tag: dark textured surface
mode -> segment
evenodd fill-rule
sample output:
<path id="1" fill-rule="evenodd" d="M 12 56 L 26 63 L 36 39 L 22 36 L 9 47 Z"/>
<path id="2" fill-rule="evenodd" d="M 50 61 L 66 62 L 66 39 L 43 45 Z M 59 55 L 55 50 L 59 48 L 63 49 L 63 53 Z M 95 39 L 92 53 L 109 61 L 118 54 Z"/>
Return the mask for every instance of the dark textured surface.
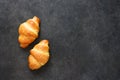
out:
<path id="1" fill-rule="evenodd" d="M 0 3 L 0 59 L 0 80 L 120 80 L 120 0 L 1 0 Z M 21 49 L 17 40 L 18 36 L 18 32 L 17 32 L 19 24 L 23 22 L 29 18 L 31 18 L 35 15 L 41 18 L 41 30 L 39 38 L 26 49 Z M 49 62 L 43 67 L 39 70 L 35 71 L 30 71 L 28 67 L 27 58 L 29 54 L 29 50 L 37 43 L 43 39 L 48 39 L 50 42 L 50 52 L 51 57 Z"/>

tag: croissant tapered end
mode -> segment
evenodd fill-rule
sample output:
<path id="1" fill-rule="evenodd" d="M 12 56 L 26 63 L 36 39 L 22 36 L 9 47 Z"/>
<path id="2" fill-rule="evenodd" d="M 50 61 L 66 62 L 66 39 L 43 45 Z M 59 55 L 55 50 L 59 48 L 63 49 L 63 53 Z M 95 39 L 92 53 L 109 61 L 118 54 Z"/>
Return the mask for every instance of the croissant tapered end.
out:
<path id="1" fill-rule="evenodd" d="M 35 70 L 40 68 L 41 65 L 37 62 L 39 61 L 35 61 L 37 60 L 31 55 L 30 54 L 28 58 L 29 58 L 28 62 L 29 60 L 29 67 L 31 70 Z"/>
<path id="2" fill-rule="evenodd" d="M 38 23 L 40 23 L 40 19 L 38 17 L 34 16 L 33 19 L 34 20 Z"/>
<path id="3" fill-rule="evenodd" d="M 48 42 L 49 44 L 48 40 L 43 40 L 41 41 L 33 47 L 34 48 L 30 50 L 30 54 L 28 58 L 28 64 L 30 69 L 33 70 L 39 69 L 41 67 L 47 63 L 49 59 L 49 49 Z"/>
<path id="4" fill-rule="evenodd" d="M 39 42 L 38 45 L 44 46 L 48 46 L 49 42 L 48 40 L 43 40 Z"/>
<path id="5" fill-rule="evenodd" d="M 27 44 L 20 44 L 20 47 L 25 48 L 29 45 Z"/>
<path id="6" fill-rule="evenodd" d="M 40 19 L 37 17 L 35 16 L 31 19 L 29 19 L 25 22 L 21 24 L 20 25 L 18 31 L 19 35 L 18 40 L 20 44 L 20 47 L 25 48 L 35 40 L 38 36 L 39 30 L 40 28 L 39 27 Z"/>

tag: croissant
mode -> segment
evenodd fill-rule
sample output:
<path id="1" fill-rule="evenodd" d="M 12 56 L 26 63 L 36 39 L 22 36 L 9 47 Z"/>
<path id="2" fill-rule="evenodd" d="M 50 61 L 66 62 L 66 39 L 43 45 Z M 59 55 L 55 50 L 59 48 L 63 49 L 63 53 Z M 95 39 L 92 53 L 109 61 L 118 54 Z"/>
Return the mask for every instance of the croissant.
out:
<path id="1" fill-rule="evenodd" d="M 30 54 L 28 58 L 28 65 L 31 70 L 34 70 L 38 69 L 47 63 L 49 58 L 49 49 L 48 42 L 49 44 L 48 40 L 43 40 L 41 41 L 33 47 L 34 48 L 30 50 Z"/>
<path id="2" fill-rule="evenodd" d="M 20 47 L 25 48 L 31 43 L 38 37 L 39 27 L 40 19 L 38 17 L 34 16 L 33 19 L 28 19 L 26 22 L 22 23 L 19 27 L 19 35 L 18 40 L 20 44 Z"/>

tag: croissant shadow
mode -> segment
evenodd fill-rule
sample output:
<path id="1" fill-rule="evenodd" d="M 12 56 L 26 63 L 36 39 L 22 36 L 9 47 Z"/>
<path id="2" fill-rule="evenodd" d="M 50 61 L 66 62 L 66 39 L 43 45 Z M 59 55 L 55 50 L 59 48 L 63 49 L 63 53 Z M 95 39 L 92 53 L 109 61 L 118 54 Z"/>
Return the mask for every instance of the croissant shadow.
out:
<path id="1" fill-rule="evenodd" d="M 29 52 L 40 40 L 38 37 L 36 40 L 31 43 L 28 47 L 24 49 L 25 51 Z"/>

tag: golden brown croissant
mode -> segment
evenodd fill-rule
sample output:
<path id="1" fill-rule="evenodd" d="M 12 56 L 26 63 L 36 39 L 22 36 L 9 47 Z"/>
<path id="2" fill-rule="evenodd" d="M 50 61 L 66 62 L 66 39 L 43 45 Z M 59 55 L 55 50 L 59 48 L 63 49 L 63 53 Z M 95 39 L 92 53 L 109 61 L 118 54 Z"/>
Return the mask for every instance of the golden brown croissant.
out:
<path id="1" fill-rule="evenodd" d="M 33 70 L 39 69 L 41 67 L 46 64 L 49 58 L 49 49 L 48 42 L 49 44 L 48 40 L 43 40 L 41 41 L 33 47 L 34 48 L 30 50 L 30 54 L 28 58 L 28 64 L 30 69 Z"/>
<path id="2" fill-rule="evenodd" d="M 20 44 L 20 47 L 25 48 L 31 43 L 38 37 L 39 27 L 40 19 L 38 17 L 34 16 L 33 19 L 29 19 L 25 22 L 20 25 L 19 28 L 19 36 L 18 40 Z"/>

